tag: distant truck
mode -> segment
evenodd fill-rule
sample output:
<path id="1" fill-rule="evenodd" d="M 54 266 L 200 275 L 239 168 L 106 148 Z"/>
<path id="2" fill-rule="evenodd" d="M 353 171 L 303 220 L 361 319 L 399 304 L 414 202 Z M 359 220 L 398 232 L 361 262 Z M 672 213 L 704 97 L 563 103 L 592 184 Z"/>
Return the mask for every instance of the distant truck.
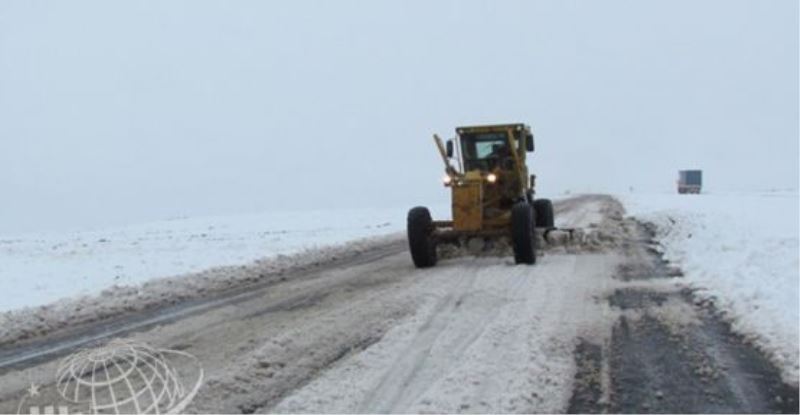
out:
<path id="1" fill-rule="evenodd" d="M 678 189 L 678 193 L 683 194 L 698 194 L 701 192 L 702 182 L 702 170 L 679 170 Z"/>

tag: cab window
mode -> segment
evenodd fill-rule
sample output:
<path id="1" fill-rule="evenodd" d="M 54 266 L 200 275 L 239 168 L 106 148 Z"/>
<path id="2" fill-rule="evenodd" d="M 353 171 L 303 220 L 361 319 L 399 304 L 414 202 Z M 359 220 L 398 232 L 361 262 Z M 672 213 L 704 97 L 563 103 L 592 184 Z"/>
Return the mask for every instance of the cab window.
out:
<path id="1" fill-rule="evenodd" d="M 505 133 L 494 133 L 472 134 L 462 136 L 462 147 L 464 150 L 464 158 L 472 160 L 483 160 L 494 157 L 502 157 L 508 155 L 507 146 L 507 139 Z"/>

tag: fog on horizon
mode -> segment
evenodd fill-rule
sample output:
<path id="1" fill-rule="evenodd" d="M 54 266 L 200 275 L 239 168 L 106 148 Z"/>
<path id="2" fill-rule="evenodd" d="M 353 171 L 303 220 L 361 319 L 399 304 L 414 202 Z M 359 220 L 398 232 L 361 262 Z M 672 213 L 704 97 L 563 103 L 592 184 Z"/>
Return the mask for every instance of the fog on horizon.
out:
<path id="1" fill-rule="evenodd" d="M 798 3 L 794 1 L 318 1 L 216 1 L 112 2 L 2 1 L 0 12 L 0 234 L 116 225 L 184 216 L 230 214 L 275 210 L 413 206 L 448 202 L 449 194 L 441 185 L 442 167 L 430 134 L 451 137 L 457 125 L 524 121 L 534 128 L 537 150 L 530 159 L 540 195 L 556 196 L 569 192 L 672 192 L 679 168 L 703 168 L 706 188 L 711 192 L 798 189 Z"/>

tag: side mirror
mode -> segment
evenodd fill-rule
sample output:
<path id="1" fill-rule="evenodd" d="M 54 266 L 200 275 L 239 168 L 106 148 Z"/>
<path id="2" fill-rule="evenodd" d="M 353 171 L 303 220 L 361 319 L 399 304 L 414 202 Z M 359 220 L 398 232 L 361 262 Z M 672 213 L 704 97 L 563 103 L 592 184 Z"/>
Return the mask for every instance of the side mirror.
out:
<path id="1" fill-rule="evenodd" d="M 529 152 L 533 152 L 534 150 L 534 138 L 532 134 L 528 134 L 526 137 L 526 150 Z"/>
<path id="2" fill-rule="evenodd" d="M 447 140 L 446 145 L 446 154 L 448 158 L 452 158 L 454 153 L 454 145 L 452 140 Z"/>
<path id="3" fill-rule="evenodd" d="M 535 183 L 536 175 L 534 174 L 535 175 L 530 175 L 529 184 L 529 185 L 531 189 L 535 188 Z"/>

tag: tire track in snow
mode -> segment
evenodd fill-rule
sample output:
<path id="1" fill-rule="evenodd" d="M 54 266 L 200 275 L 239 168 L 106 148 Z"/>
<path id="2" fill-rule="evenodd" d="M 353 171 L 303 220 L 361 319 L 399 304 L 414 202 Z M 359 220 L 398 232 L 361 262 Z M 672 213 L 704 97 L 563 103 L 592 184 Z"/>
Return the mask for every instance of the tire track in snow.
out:
<path id="1" fill-rule="evenodd" d="M 490 294 L 471 291 L 477 279 L 482 276 L 480 271 L 473 266 L 466 277 L 462 277 L 455 289 L 440 300 L 419 330 L 410 345 L 383 376 L 379 384 L 360 405 L 359 412 L 390 412 L 405 411 L 435 382 L 447 373 L 448 369 L 455 364 L 467 348 L 471 346 L 486 330 L 489 323 L 495 319 L 501 310 L 501 301 L 505 298 Z M 489 296 L 480 304 L 476 304 L 478 309 L 473 311 L 469 317 L 465 319 L 459 308 L 468 306 L 463 302 L 473 302 L 468 296 L 480 296 L 485 294 Z M 524 282 L 524 273 L 518 271 L 507 290 L 515 292 Z M 450 339 L 444 338 L 450 333 Z"/>

